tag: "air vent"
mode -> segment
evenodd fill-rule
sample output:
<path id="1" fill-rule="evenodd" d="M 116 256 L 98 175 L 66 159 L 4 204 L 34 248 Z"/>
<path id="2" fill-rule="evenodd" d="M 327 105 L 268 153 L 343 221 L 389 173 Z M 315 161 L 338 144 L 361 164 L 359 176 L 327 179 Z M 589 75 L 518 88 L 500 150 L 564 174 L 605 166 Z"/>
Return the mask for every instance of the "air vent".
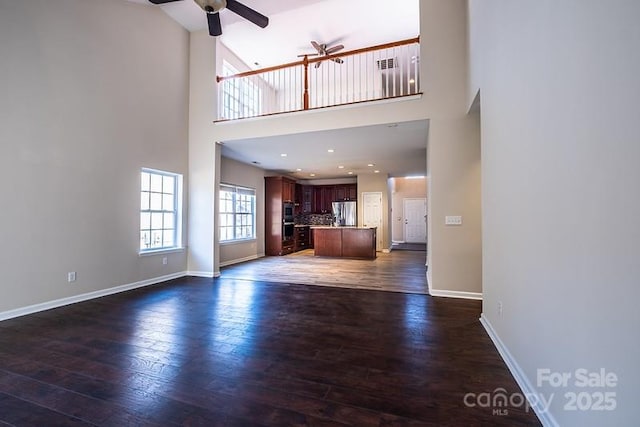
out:
<path id="1" fill-rule="evenodd" d="M 388 69 L 397 68 L 398 67 L 397 62 L 397 58 L 385 58 L 387 59 L 376 60 L 377 64 L 378 70 L 384 70 Z"/>

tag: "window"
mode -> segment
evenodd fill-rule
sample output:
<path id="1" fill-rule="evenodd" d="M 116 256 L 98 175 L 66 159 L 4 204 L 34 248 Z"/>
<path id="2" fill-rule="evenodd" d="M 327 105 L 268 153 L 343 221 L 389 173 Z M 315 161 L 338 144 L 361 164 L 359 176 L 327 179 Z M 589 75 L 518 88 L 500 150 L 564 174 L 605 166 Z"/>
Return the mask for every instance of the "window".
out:
<path id="1" fill-rule="evenodd" d="M 222 118 L 227 119 L 235 119 L 239 118 L 259 116 L 261 113 L 262 91 L 257 84 L 250 82 L 246 76 L 245 78 L 236 78 L 223 81 L 222 90 Z M 223 60 L 223 76 L 228 76 L 238 74 L 237 70 L 227 62 Z"/>
<path id="2" fill-rule="evenodd" d="M 255 239 L 255 190 L 247 188 L 223 184 L 220 188 L 220 242 L 226 242 L 251 239 Z"/>
<path id="3" fill-rule="evenodd" d="M 181 199 L 182 175 L 147 169 L 142 169 L 141 174 L 140 236 L 140 252 L 168 249 L 175 249 L 180 247 L 180 231 Z"/>

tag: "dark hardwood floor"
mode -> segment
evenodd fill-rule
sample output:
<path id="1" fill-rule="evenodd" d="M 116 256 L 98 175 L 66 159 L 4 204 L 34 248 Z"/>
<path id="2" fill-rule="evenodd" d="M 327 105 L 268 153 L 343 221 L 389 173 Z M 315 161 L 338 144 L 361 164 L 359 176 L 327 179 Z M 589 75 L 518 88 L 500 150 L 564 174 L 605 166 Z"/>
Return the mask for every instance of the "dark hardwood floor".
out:
<path id="1" fill-rule="evenodd" d="M 416 426 L 539 425 L 535 415 L 520 408 L 507 408 L 508 415 L 494 415 L 491 408 L 465 406 L 465 394 L 491 392 L 500 387 L 513 394 L 520 391 L 479 323 L 480 302 L 437 298 L 424 295 L 228 279 L 185 278 L 159 285 L 0 322 L 0 425 L 31 426 L 75 425 L 201 425 L 205 426 L 296 425 Z"/>

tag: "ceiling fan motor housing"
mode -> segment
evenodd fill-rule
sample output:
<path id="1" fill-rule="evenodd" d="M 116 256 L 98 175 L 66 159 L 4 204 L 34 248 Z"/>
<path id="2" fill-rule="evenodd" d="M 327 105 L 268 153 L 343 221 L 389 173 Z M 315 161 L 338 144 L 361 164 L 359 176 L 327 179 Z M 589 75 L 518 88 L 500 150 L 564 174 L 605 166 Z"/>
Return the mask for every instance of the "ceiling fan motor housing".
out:
<path id="1" fill-rule="evenodd" d="M 205 12 L 210 13 L 216 13 L 225 8 L 227 4 L 226 0 L 194 0 Z"/>

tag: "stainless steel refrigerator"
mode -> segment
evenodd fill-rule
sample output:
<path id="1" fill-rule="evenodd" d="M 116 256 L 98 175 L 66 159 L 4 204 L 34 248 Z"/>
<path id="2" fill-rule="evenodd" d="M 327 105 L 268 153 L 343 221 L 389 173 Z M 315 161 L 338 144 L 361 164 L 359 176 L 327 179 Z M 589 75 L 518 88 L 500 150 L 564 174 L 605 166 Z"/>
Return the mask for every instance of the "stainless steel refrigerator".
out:
<path id="1" fill-rule="evenodd" d="M 357 201 L 346 201 L 342 202 L 332 202 L 333 222 L 334 226 L 356 226 L 357 222 L 357 215 L 356 211 Z"/>

